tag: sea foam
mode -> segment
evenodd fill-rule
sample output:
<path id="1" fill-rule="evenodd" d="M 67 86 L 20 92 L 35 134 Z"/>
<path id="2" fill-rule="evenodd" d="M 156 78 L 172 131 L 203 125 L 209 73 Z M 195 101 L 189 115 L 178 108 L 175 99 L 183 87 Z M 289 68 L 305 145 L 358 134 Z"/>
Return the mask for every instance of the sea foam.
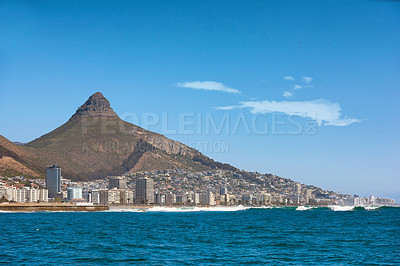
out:
<path id="1" fill-rule="evenodd" d="M 295 209 L 298 211 L 304 211 L 316 208 L 317 207 L 309 206 L 299 206 Z"/>
<path id="2" fill-rule="evenodd" d="M 333 206 L 328 206 L 329 208 L 330 209 L 334 211 L 351 211 L 356 207 L 354 206 L 347 206 L 331 205 Z"/>
<path id="3" fill-rule="evenodd" d="M 146 208 L 113 208 L 105 212 L 224 212 L 241 211 L 249 209 L 251 207 L 245 207 L 241 205 L 237 206 L 223 207 L 220 206 L 216 207 L 166 207 L 158 206 Z"/>
<path id="4" fill-rule="evenodd" d="M 245 207 L 241 205 L 237 206 L 227 207 L 153 207 L 148 209 L 147 211 L 154 212 L 204 212 L 208 211 L 215 212 L 224 212 L 241 211 L 249 209 L 248 207 Z"/>

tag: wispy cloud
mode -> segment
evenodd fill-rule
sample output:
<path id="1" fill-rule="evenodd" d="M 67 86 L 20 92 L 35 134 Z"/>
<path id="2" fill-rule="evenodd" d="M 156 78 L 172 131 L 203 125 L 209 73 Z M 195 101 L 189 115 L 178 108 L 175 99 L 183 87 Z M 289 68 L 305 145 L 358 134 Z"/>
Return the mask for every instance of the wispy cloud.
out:
<path id="1" fill-rule="evenodd" d="M 290 76 L 284 76 L 284 80 L 286 80 L 295 81 L 294 77 Z"/>
<path id="2" fill-rule="evenodd" d="M 283 97 L 290 98 L 288 97 L 293 97 L 295 93 L 295 91 L 302 89 L 303 87 L 308 88 L 313 87 L 314 86 L 310 83 L 313 81 L 313 78 L 309 76 L 302 76 L 301 79 L 302 80 L 304 84 L 303 85 L 297 84 L 292 85 L 290 90 L 284 91 L 283 96 Z M 293 81 L 295 81 L 295 78 L 291 76 L 284 76 L 284 80 Z"/>
<path id="3" fill-rule="evenodd" d="M 304 83 L 309 84 L 313 81 L 313 78 L 308 76 L 303 76 L 302 79 Z"/>
<path id="4" fill-rule="evenodd" d="M 341 113 L 342 109 L 339 103 L 333 103 L 324 99 L 317 99 L 319 100 L 307 101 L 247 101 L 241 102 L 236 106 L 216 107 L 220 110 L 242 109 L 244 108 L 249 109 L 252 114 L 281 113 L 308 118 L 316 121 L 319 126 L 323 125 L 328 126 L 346 126 L 360 121 L 359 119 L 351 118 L 343 118 Z"/>
<path id="5" fill-rule="evenodd" d="M 226 110 L 224 111 L 231 110 L 241 108 L 241 106 L 239 105 L 237 106 L 228 106 L 216 107 L 213 109 L 220 110 Z"/>
<path id="6" fill-rule="evenodd" d="M 343 118 L 345 119 L 340 119 L 338 120 L 325 123 L 325 125 L 338 126 L 345 126 L 349 125 L 353 123 L 361 122 L 361 120 L 352 118 Z"/>
<path id="7" fill-rule="evenodd" d="M 292 89 L 293 87 L 293 90 L 297 90 L 302 88 L 302 86 L 298 84 L 294 84 L 296 85 L 293 85 Z"/>
<path id="8" fill-rule="evenodd" d="M 179 87 L 195 89 L 200 90 L 216 91 L 220 91 L 228 93 L 240 93 L 240 91 L 236 89 L 228 87 L 221 83 L 213 81 L 192 81 L 194 82 L 190 82 L 178 83 L 177 86 Z"/>
<path id="9" fill-rule="evenodd" d="M 284 97 L 288 98 L 293 96 L 293 93 L 289 91 L 285 91 L 283 94 L 283 98 Z"/>

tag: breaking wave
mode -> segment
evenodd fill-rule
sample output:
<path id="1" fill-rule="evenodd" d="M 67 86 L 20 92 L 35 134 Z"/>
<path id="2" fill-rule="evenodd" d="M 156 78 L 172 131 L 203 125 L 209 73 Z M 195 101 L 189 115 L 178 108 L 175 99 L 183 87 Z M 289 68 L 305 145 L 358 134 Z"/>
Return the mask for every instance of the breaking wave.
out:
<path id="1" fill-rule="evenodd" d="M 376 210 L 383 208 L 391 208 L 387 206 L 347 206 L 331 205 L 333 206 L 328 206 L 328 208 L 334 211 L 352 211 L 365 210 L 369 211 Z"/>
<path id="2" fill-rule="evenodd" d="M 241 205 L 237 206 L 227 207 L 163 207 L 159 206 L 146 208 L 119 208 L 111 209 L 105 212 L 222 212 L 243 211 L 248 209 L 251 207 L 245 207 Z"/>
<path id="3" fill-rule="evenodd" d="M 367 210 L 376 210 L 381 208 L 384 206 L 364 206 L 364 209 Z"/>
<path id="4" fill-rule="evenodd" d="M 299 206 L 295 209 L 298 211 L 303 211 L 310 210 L 318 207 L 310 206 Z"/>
<path id="5" fill-rule="evenodd" d="M 333 206 L 328 206 L 328 208 L 334 211 L 351 211 L 356 207 L 354 206 L 347 206 L 331 205 Z"/>
<path id="6" fill-rule="evenodd" d="M 370 211 L 379 210 L 385 208 L 394 208 L 396 207 L 380 206 L 342 206 L 338 205 L 322 206 L 297 206 L 299 207 L 291 206 L 247 206 L 239 205 L 237 206 L 219 206 L 209 207 L 187 206 L 171 206 L 167 207 L 165 206 L 143 207 L 131 207 L 131 208 L 122 206 L 120 207 L 112 207 L 108 210 L 102 211 L 99 212 L 109 212 L 118 213 L 131 212 L 135 213 L 150 212 L 169 212 L 173 213 L 180 212 L 226 212 L 245 211 L 249 210 L 256 211 L 279 209 L 290 211 L 294 210 L 298 211 L 321 210 L 328 210 L 337 212 L 346 211 Z M 35 211 L 35 213 L 65 213 L 80 212 L 80 211 Z M 0 213 L 33 213 L 32 211 L 28 212 L 22 212 L 8 211 L 0 210 Z M 85 212 L 90 213 L 90 211 L 81 211 Z"/>

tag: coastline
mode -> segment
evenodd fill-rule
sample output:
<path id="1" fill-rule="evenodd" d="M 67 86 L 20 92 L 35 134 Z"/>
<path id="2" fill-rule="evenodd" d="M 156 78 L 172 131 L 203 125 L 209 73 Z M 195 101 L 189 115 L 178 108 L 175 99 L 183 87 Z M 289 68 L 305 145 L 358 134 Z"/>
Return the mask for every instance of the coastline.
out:
<path id="1" fill-rule="evenodd" d="M 55 211 L 87 212 L 104 211 L 109 210 L 109 206 L 100 206 L 102 205 L 94 206 L 82 206 L 73 204 L 57 203 L 23 203 L 25 204 L 17 203 L 11 203 L 7 204 L 0 204 L 0 211 L 15 212 L 29 212 L 50 211 Z"/>
<path id="2" fill-rule="evenodd" d="M 202 205 L 193 206 L 175 205 L 169 205 L 165 206 L 157 205 L 113 205 L 109 206 L 101 205 L 79 205 L 67 203 L 2 203 L 0 206 L 0 212 L 100 212 L 104 211 L 111 212 L 186 212 L 209 211 L 241 211 L 251 209 L 263 209 L 286 208 L 293 208 L 298 211 L 303 211 L 321 208 L 326 208 L 335 211 L 350 211 L 358 209 L 375 210 L 384 207 L 400 207 L 398 206 L 342 206 L 338 205 L 324 206 L 313 206 L 309 205 L 303 206 L 295 205 L 275 206 L 277 205 L 261 206 L 235 205 L 230 206 L 214 205 L 216 206 Z"/>

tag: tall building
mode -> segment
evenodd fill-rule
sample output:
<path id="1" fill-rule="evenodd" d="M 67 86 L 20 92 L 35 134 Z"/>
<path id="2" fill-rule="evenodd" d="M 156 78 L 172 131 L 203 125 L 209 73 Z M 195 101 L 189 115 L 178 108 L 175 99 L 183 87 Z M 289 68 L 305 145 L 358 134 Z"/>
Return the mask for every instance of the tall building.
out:
<path id="1" fill-rule="evenodd" d="M 155 196 L 155 203 L 161 205 L 165 205 L 166 203 L 166 194 L 156 193 Z"/>
<path id="2" fill-rule="evenodd" d="M 307 189 L 307 187 L 304 191 L 305 197 L 305 202 L 308 203 L 309 203 L 312 198 L 312 194 L 313 190 L 311 189 Z"/>
<path id="3" fill-rule="evenodd" d="M 18 203 L 25 203 L 26 199 L 26 190 L 22 189 L 15 189 L 14 191 L 15 195 L 14 197 L 14 201 Z"/>
<path id="4" fill-rule="evenodd" d="M 187 203 L 188 199 L 187 195 L 185 194 L 181 194 L 183 195 L 176 195 L 176 203 L 182 205 Z"/>
<path id="5" fill-rule="evenodd" d="M 92 190 L 91 193 L 91 201 L 88 201 L 95 204 L 100 204 L 100 194 L 99 190 Z"/>
<path id="6" fill-rule="evenodd" d="M 48 191 L 45 189 L 35 189 L 26 187 L 22 189 L 19 189 L 15 187 L 6 187 L 2 189 L 0 189 L 0 199 L 3 195 L 7 200 L 12 201 L 18 203 L 29 203 L 44 202 L 48 202 Z"/>
<path id="7" fill-rule="evenodd" d="M 176 203 L 176 198 L 175 193 L 174 195 L 171 191 L 170 193 L 166 194 L 165 200 L 165 204 L 168 205 L 172 205 Z"/>
<path id="8" fill-rule="evenodd" d="M 299 194 L 301 193 L 302 185 L 299 183 L 294 183 L 294 193 Z"/>
<path id="9" fill-rule="evenodd" d="M 121 190 L 115 189 L 110 190 L 104 189 L 100 189 L 102 190 L 98 190 L 99 194 L 99 203 L 103 205 L 117 205 L 121 204 Z"/>
<path id="10" fill-rule="evenodd" d="M 227 187 L 221 187 L 220 190 L 220 195 L 224 195 L 228 194 L 228 190 Z"/>
<path id="11" fill-rule="evenodd" d="M 55 198 L 60 197 L 61 189 L 61 168 L 57 165 L 52 165 L 47 167 L 46 174 L 46 187 L 48 190 L 48 194 L 49 198 Z"/>
<path id="12" fill-rule="evenodd" d="M 120 190 L 121 196 L 120 204 L 125 204 L 123 205 L 129 204 L 127 205 L 134 203 L 134 195 L 133 191 L 129 190 Z"/>
<path id="13" fill-rule="evenodd" d="M 42 202 L 48 202 L 48 190 L 46 189 L 40 189 L 39 192 L 39 201 Z"/>
<path id="14" fill-rule="evenodd" d="M 264 192 L 263 192 L 259 194 L 257 198 L 257 203 L 261 205 L 267 205 L 271 203 L 271 194 Z"/>
<path id="15" fill-rule="evenodd" d="M 125 179 L 121 177 L 117 176 L 118 177 L 111 177 L 109 180 L 109 189 L 125 189 L 127 188 L 127 184 Z"/>
<path id="16" fill-rule="evenodd" d="M 369 198 L 370 205 L 371 204 L 375 204 L 375 196 L 371 195 Z"/>
<path id="17" fill-rule="evenodd" d="M 35 203 L 39 201 L 39 190 L 33 189 L 26 187 L 24 188 L 25 192 L 25 202 L 30 203 Z"/>
<path id="18" fill-rule="evenodd" d="M 73 188 L 68 188 L 67 191 L 67 200 L 69 201 L 77 199 L 81 199 L 83 198 L 82 195 L 82 189 L 80 188 L 75 187 Z"/>
<path id="19" fill-rule="evenodd" d="M 141 204 L 154 204 L 154 183 L 153 179 L 145 177 L 146 178 L 141 178 L 137 179 L 136 184 L 136 203 Z"/>
<path id="20" fill-rule="evenodd" d="M 209 206 L 215 205 L 214 194 L 212 192 L 209 192 L 205 193 L 201 193 L 200 196 L 200 204 L 205 205 L 211 205 Z"/>
<path id="21" fill-rule="evenodd" d="M 200 193 L 194 193 L 193 203 L 196 204 L 200 204 Z"/>

